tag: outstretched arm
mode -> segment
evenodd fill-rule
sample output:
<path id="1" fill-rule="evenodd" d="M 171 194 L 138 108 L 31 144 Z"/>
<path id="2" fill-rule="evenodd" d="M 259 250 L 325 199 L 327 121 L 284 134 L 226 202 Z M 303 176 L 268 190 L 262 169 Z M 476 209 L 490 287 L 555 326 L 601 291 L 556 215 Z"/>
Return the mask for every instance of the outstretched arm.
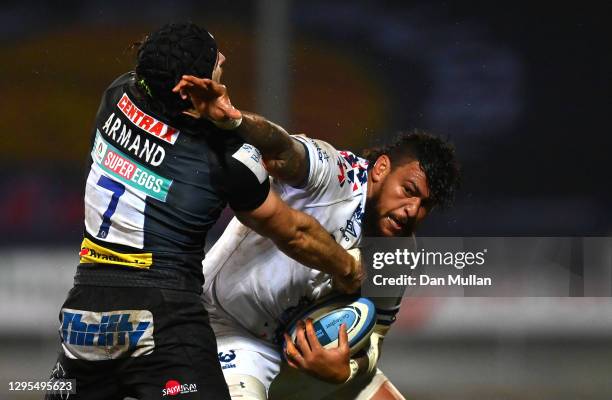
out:
<path id="1" fill-rule="evenodd" d="M 355 258 L 340 246 L 333 238 L 314 218 L 309 215 L 291 208 L 273 191 L 269 191 L 266 200 L 256 208 L 248 211 L 236 211 L 236 216 L 242 223 L 261 235 L 270 238 L 280 250 L 303 265 L 328 273 L 333 276 L 333 283 L 340 291 L 350 293 L 357 290 L 364 278 L 361 262 Z M 244 129 L 261 130 L 263 139 L 260 144 L 271 152 L 280 151 L 283 155 L 286 150 L 284 146 L 295 141 L 288 135 L 279 133 L 278 141 L 268 139 L 267 130 L 276 128 L 262 118 L 249 114 L 243 115 L 231 105 L 225 86 L 209 80 L 193 78 L 200 83 L 198 87 L 184 80 L 173 90 L 185 98 L 190 97 L 194 107 L 184 113 L 195 118 L 207 118 L 214 122 L 231 126 L 236 124 L 237 120 L 243 118 Z M 286 169 L 286 162 L 281 169 Z M 276 137 L 276 133 L 269 134 Z"/>
<path id="2" fill-rule="evenodd" d="M 259 115 L 253 113 L 242 111 L 242 123 L 236 130 L 245 140 L 259 149 L 262 153 L 267 169 L 272 176 L 292 186 L 296 186 L 304 182 L 308 173 L 308 163 L 306 150 L 303 144 L 293 138 L 280 126 L 270 121 Z"/>
<path id="3" fill-rule="evenodd" d="M 184 113 L 197 118 L 204 116 L 219 126 L 225 129 L 234 129 L 247 142 L 258 148 L 262 154 L 267 169 L 270 175 L 293 186 L 301 184 L 308 175 L 308 156 L 304 147 L 301 143 L 294 139 L 281 127 L 257 114 L 238 110 L 232 106 L 225 86 L 208 79 L 203 79 L 192 76 L 184 76 L 173 91 L 181 94 L 184 99 L 190 98 L 194 108 Z"/>
<path id="4" fill-rule="evenodd" d="M 331 235 L 313 218 L 307 214 L 290 208 L 274 191 L 270 191 L 264 203 L 254 210 L 237 212 L 236 216 L 242 223 L 261 235 L 270 238 L 282 252 L 306 266 L 328 273 L 334 277 L 334 286 L 343 292 L 350 293 L 355 292 L 359 287 L 364 277 L 360 261 L 355 258 L 334 241 Z"/>

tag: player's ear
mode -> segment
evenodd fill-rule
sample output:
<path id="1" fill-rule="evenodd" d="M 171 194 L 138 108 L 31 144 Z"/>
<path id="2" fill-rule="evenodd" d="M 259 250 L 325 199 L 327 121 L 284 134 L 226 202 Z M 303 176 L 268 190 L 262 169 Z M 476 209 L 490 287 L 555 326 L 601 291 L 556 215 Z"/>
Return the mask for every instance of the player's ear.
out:
<path id="1" fill-rule="evenodd" d="M 378 182 L 382 180 L 387 176 L 391 169 L 391 162 L 389 157 L 385 153 L 384 155 L 379 156 L 374 165 L 372 169 L 371 174 L 373 182 Z"/>

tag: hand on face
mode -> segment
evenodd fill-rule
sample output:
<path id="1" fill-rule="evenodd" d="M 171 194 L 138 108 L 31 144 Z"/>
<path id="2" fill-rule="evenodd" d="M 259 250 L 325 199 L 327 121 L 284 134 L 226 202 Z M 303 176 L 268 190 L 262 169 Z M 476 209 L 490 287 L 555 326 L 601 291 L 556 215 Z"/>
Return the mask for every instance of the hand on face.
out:
<path id="1" fill-rule="evenodd" d="M 330 349 L 326 349 L 322 347 L 317 338 L 312 321 L 313 320 L 309 319 L 305 323 L 299 320 L 296 331 L 296 343 L 294 344 L 289 335 L 285 332 L 286 349 L 285 351 L 288 364 L 292 367 L 303 371 L 319 379 L 332 383 L 342 383 L 346 381 L 350 375 L 350 349 L 348 345 L 348 336 L 346 330 L 346 324 L 341 325 L 339 333 L 339 344 L 337 348 Z"/>
<path id="2" fill-rule="evenodd" d="M 191 101 L 193 108 L 182 113 L 197 118 L 207 118 L 211 120 L 221 122 L 241 118 L 242 114 L 239 110 L 232 106 L 227 90 L 226 86 L 216 82 L 211 79 L 199 78 L 189 75 L 184 75 L 179 83 L 173 88 L 173 92 L 179 94 L 182 99 Z"/>

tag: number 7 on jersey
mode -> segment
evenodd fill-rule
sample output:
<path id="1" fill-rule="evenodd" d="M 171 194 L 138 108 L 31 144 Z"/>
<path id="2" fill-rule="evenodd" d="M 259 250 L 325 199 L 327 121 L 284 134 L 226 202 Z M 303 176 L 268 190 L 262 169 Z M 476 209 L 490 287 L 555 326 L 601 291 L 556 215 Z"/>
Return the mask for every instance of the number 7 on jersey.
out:
<path id="1" fill-rule="evenodd" d="M 97 237 L 104 239 L 108 234 L 111 224 L 111 216 L 115 213 L 120 197 L 124 194 L 125 190 L 125 186 L 122 184 L 111 179 L 104 175 L 101 175 L 97 183 L 97 185 L 102 187 L 112 192 L 113 192 L 110 202 L 107 209 L 103 215 L 102 222 L 98 232 Z"/>

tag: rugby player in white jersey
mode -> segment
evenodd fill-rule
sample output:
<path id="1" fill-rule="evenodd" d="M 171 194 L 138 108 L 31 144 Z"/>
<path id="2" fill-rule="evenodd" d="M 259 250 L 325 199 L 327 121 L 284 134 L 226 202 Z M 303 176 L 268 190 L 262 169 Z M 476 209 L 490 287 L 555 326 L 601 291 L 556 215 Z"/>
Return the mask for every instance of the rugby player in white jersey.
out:
<path id="1" fill-rule="evenodd" d="M 233 219 L 204 261 L 205 286 L 204 296 L 218 343 L 219 359 L 233 399 L 249 399 L 403 399 L 399 392 L 376 366 L 382 342 L 399 308 L 399 297 L 377 303 L 378 320 L 368 348 L 350 358 L 345 328 L 340 330 L 341 342 L 337 349 L 324 349 L 318 344 L 311 320 L 301 324 L 295 345 L 288 339 L 286 350 L 287 364 L 283 365 L 281 333 L 293 312 L 335 292 L 329 275 L 307 268 L 283 254 L 270 241 Z M 243 138 L 261 151 L 268 172 L 274 178 L 272 186 L 288 205 L 311 215 L 346 249 L 356 248 L 363 236 L 412 236 L 416 228 L 434 206 L 446 205 L 452 200 L 459 174 L 452 147 L 443 140 L 425 133 L 402 134 L 393 145 L 370 151 L 362 158 L 348 151 L 339 151 L 326 142 L 301 136 L 290 136 L 280 127 L 254 114 L 243 112 L 240 120 L 227 120 L 227 128 L 235 129 Z M 190 97 L 196 110 L 206 111 L 211 98 L 227 95 L 226 88 L 206 79 L 184 77 L 175 90 L 185 98 Z M 220 121 L 226 120 L 227 110 L 218 111 Z M 275 379 L 276 393 L 268 390 Z"/>

